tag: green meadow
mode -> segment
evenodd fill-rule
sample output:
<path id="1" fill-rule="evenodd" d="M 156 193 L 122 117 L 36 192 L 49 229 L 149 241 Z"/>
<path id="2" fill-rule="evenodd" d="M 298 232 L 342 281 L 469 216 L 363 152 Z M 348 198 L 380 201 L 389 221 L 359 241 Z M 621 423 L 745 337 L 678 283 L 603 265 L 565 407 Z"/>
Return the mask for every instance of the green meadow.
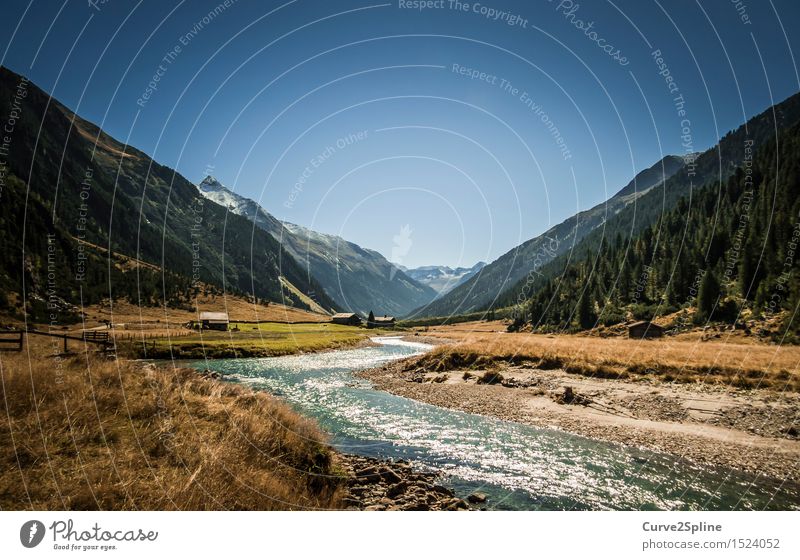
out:
<path id="1" fill-rule="evenodd" d="M 192 359 L 197 358 L 260 357 L 279 356 L 291 354 L 357 346 L 373 336 L 383 334 L 387 331 L 326 323 L 243 323 L 231 322 L 228 331 L 204 330 L 187 336 L 154 338 L 131 343 L 129 350 L 138 357 L 159 358 Z"/>

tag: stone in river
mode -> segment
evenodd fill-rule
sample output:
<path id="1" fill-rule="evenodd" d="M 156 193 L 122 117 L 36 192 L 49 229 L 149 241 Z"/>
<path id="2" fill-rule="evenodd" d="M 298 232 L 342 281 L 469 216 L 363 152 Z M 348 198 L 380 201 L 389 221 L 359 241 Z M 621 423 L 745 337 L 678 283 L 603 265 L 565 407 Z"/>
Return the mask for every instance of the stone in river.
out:
<path id="1" fill-rule="evenodd" d="M 485 493 L 480 492 L 476 492 L 469 495 L 467 499 L 470 503 L 483 503 L 487 501 L 488 497 Z"/>

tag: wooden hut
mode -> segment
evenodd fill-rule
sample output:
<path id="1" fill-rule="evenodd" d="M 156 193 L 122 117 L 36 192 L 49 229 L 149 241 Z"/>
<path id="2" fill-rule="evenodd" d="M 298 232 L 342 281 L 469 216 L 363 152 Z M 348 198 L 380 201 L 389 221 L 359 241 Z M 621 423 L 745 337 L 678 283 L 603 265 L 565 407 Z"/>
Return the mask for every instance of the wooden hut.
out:
<path id="1" fill-rule="evenodd" d="M 641 339 L 648 338 L 659 338 L 663 336 L 664 332 L 663 327 L 649 321 L 639 321 L 628 326 L 628 334 L 629 338 Z"/>
<path id="2" fill-rule="evenodd" d="M 394 328 L 396 321 L 395 317 L 385 315 L 381 317 L 375 317 L 369 322 L 368 327 L 371 328 Z"/>
<path id="3" fill-rule="evenodd" d="M 361 326 L 362 322 L 361 318 L 358 314 L 354 313 L 338 313 L 332 316 L 331 322 L 337 324 L 347 325 L 352 326 Z"/>
<path id="4" fill-rule="evenodd" d="M 223 312 L 200 312 L 200 327 L 205 330 L 218 330 L 227 331 L 229 326 L 229 317 L 227 313 Z"/>

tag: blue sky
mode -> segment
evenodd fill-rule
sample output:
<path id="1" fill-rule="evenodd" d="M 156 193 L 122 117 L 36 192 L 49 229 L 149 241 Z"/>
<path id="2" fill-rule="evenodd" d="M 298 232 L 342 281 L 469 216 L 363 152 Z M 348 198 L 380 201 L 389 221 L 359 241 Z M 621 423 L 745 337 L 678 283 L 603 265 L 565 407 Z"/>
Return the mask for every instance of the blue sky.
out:
<path id="1" fill-rule="evenodd" d="M 603 201 L 665 154 L 682 154 L 682 121 L 688 118 L 692 150 L 704 150 L 745 120 L 800 89 L 795 63 L 800 9 L 795 1 L 749 1 L 743 10 L 730 1 L 531 1 L 437 2 L 422 11 L 406 3 L 362 0 L 262 2 L 244 0 L 165 2 L 89 1 L 4 2 L 2 64 L 28 77 L 78 113 L 198 183 L 208 171 L 237 192 L 255 199 L 278 218 L 344 237 L 410 266 L 437 264 L 468 266 L 479 260 L 489 261 L 579 211 Z M 658 49 L 685 104 L 682 118 L 652 53 Z M 146 95 L 155 75 L 159 82 Z"/>

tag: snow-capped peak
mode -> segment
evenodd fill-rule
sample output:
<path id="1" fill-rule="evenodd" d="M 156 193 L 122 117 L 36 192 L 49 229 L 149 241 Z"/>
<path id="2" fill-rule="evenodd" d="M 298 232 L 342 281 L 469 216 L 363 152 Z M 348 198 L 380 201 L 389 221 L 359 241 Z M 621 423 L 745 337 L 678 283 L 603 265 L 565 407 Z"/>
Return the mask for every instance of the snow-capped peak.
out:
<path id="1" fill-rule="evenodd" d="M 251 217 L 248 211 L 252 201 L 242 196 L 235 193 L 222 184 L 214 177 L 209 174 L 198 186 L 200 193 L 206 198 L 229 209 L 235 213 Z"/>

